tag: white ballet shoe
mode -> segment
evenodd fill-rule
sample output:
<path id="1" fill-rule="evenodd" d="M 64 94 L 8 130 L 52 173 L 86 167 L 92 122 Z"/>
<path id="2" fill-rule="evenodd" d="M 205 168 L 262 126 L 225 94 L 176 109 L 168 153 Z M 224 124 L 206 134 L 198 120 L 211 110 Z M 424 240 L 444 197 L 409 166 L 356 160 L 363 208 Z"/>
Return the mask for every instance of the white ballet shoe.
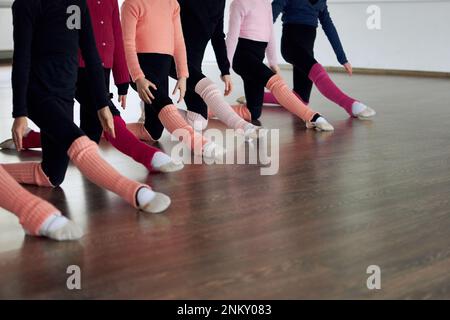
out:
<path id="1" fill-rule="evenodd" d="M 165 173 L 169 173 L 179 171 L 183 169 L 184 168 L 184 164 L 180 162 L 170 161 L 171 162 L 162 165 L 158 167 L 154 167 L 154 170 L 158 172 Z"/>
<path id="2" fill-rule="evenodd" d="M 354 102 L 352 106 L 352 112 L 354 116 L 361 120 L 366 120 L 371 118 L 375 116 L 376 115 L 376 111 L 360 102 Z"/>
<path id="3" fill-rule="evenodd" d="M 306 122 L 306 127 L 309 129 L 314 129 L 317 131 L 334 131 L 334 127 L 324 118 L 321 115 L 315 122 L 309 121 Z"/>
<path id="4" fill-rule="evenodd" d="M 71 241 L 80 239 L 83 235 L 83 232 L 81 228 L 74 222 L 70 220 L 65 224 L 65 225 L 55 230 L 47 231 L 45 235 L 47 237 L 54 240 L 61 241 Z"/>
<path id="5" fill-rule="evenodd" d="M 13 139 L 8 139 L 0 143 L 0 148 L 3 149 L 16 150 L 16 147 L 14 143 Z"/>
<path id="6" fill-rule="evenodd" d="M 162 193 L 156 192 L 152 200 L 143 205 L 140 205 L 139 208 L 141 210 L 148 213 L 160 213 L 164 211 L 169 207 L 171 203 L 171 199 L 166 195 Z"/>
<path id="7" fill-rule="evenodd" d="M 41 227 L 39 231 L 39 235 L 53 240 L 60 241 L 67 241 L 78 240 L 83 236 L 83 232 L 81 228 L 74 222 L 61 215 L 54 214 L 48 217 L 44 222 Z M 27 230 L 26 234 L 31 235 Z"/>

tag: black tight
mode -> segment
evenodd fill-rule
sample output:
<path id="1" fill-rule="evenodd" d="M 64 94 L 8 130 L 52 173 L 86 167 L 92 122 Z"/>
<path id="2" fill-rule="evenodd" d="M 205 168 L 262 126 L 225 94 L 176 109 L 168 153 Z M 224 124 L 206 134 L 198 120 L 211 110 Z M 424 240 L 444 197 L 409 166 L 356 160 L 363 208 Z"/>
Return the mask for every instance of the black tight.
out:
<path id="1" fill-rule="evenodd" d="M 158 140 L 163 133 L 164 127 L 158 117 L 159 113 L 165 106 L 173 104 L 173 101 L 168 97 L 169 89 L 169 76 L 173 58 L 171 55 L 154 53 L 139 53 L 138 56 L 140 66 L 145 75 L 146 78 L 157 86 L 157 90 L 150 88 L 151 91 L 155 98 L 152 102 L 152 104 L 145 103 L 145 121 L 144 126 L 154 140 Z M 136 85 L 131 82 L 131 86 L 136 90 Z"/>
<path id="2" fill-rule="evenodd" d="M 264 93 L 264 88 L 271 77 L 274 76 L 274 72 L 263 63 L 267 44 L 266 42 L 261 42 L 240 38 L 239 39 L 232 65 L 234 71 L 243 78 L 244 88 L 247 103 L 247 107 L 251 114 L 253 120 L 257 120 L 261 115 Z"/>
<path id="3" fill-rule="evenodd" d="M 87 71 L 85 68 L 79 68 L 78 73 L 77 86 L 75 98 L 80 104 L 80 128 L 89 138 L 98 144 L 101 138 L 103 129 L 99 120 L 97 112 L 95 96 L 91 89 L 90 82 L 91 80 Z M 109 89 L 110 83 L 110 69 L 104 69 L 106 88 Z M 121 116 L 119 111 L 111 101 L 109 107 L 113 116 Z"/>
<path id="4" fill-rule="evenodd" d="M 202 72 L 202 65 L 204 53 L 206 46 L 201 46 L 195 50 L 190 50 L 187 55 L 188 59 L 188 65 L 189 77 L 187 80 L 187 88 L 186 93 L 184 99 L 188 110 L 197 113 L 201 115 L 206 119 L 208 119 L 208 108 L 206 104 L 200 96 L 195 92 L 195 88 L 199 81 L 206 77 Z M 170 76 L 175 79 L 177 79 L 176 66 L 173 59 Z"/>
<path id="5" fill-rule="evenodd" d="M 42 159 L 42 167 L 44 172 L 48 177 L 53 186 L 59 186 L 64 180 L 69 161 L 67 153 L 70 147 L 75 140 L 84 135 L 80 128 L 73 122 L 73 99 L 56 97 L 51 97 L 41 100 L 29 98 L 28 113 L 30 119 L 41 129 Z"/>
<path id="6" fill-rule="evenodd" d="M 313 83 L 309 78 L 310 69 L 318 62 L 315 60 L 313 50 L 316 37 L 316 28 L 314 27 L 300 24 L 284 24 L 281 43 L 281 52 L 284 59 L 288 62 L 293 65 L 293 76 L 294 90 L 302 99 L 305 103 L 309 103 Z"/>

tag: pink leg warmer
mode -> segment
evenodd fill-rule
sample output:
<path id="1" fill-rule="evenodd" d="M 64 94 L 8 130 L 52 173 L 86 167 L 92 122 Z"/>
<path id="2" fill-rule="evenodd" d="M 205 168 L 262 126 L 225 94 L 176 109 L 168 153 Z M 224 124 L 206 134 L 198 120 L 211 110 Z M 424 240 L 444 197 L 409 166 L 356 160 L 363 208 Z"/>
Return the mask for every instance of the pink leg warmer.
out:
<path id="1" fill-rule="evenodd" d="M 317 112 L 316 112 L 307 106 L 302 102 L 298 98 L 287 85 L 280 75 L 276 74 L 277 75 L 272 76 L 265 87 L 270 90 L 281 105 L 292 113 L 296 115 L 306 122 L 311 120 Z"/>
<path id="2" fill-rule="evenodd" d="M 138 207 L 136 196 L 137 193 L 140 188 L 145 187 L 150 188 L 149 186 L 138 183 L 125 177 L 120 174 L 99 155 L 97 144 L 84 135 L 74 141 L 68 151 L 68 155 L 73 162 L 83 174 L 91 181 L 99 186 L 109 190 L 117 194 L 136 208 Z"/>
<path id="3" fill-rule="evenodd" d="M 57 209 L 49 203 L 31 194 L 17 183 L 4 169 L 0 164 L 0 207 L 4 208 L 9 211 L 15 214 L 24 228 L 33 235 L 38 235 L 40 227 L 49 216 L 56 214 L 60 214 L 59 210 Z"/>
<path id="4" fill-rule="evenodd" d="M 317 63 L 310 69 L 309 77 L 314 83 L 320 92 L 327 98 L 342 107 L 349 114 L 353 117 L 352 110 L 352 105 L 356 100 L 348 96 L 339 89 L 336 85 L 331 79 L 326 71 L 321 64 Z"/>
<path id="5" fill-rule="evenodd" d="M 41 163 L 37 162 L 21 162 L 23 163 L 6 164 L 2 164 L 3 168 L 7 171 L 10 176 L 14 178 L 17 183 L 24 184 L 35 185 L 45 187 L 54 187 L 51 183 L 48 177 L 47 177 L 42 169 Z"/>
<path id="6" fill-rule="evenodd" d="M 105 132 L 105 136 L 106 140 L 110 142 L 114 147 L 123 153 L 129 156 L 146 167 L 150 172 L 152 169 L 151 162 L 154 154 L 160 150 L 154 147 L 148 145 L 138 140 L 127 128 L 126 124 L 120 116 L 114 116 L 114 122 L 116 138 L 114 138 L 109 134 Z"/>

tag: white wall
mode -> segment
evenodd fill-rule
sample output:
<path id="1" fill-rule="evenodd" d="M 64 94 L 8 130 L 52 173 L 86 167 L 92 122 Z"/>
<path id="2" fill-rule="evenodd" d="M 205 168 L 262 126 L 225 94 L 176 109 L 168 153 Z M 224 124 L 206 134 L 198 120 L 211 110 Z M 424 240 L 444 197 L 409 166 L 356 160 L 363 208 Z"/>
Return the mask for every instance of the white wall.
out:
<path id="1" fill-rule="evenodd" d="M 329 0 L 329 10 L 340 35 L 348 58 L 354 67 L 392 69 L 432 71 L 450 72 L 450 0 L 333 0 Z M 329 66 L 335 66 L 339 65 L 331 48 L 320 27 L 316 44 L 316 58 L 323 64 Z M 369 16 L 366 12 L 367 7 L 374 4 L 381 8 L 381 30 L 367 30 L 366 21 Z M 205 60 L 209 62 L 216 61 L 213 52 L 209 47 Z M 276 30 L 278 35 L 277 39 L 281 38 L 281 19 L 277 19 Z M 280 62 L 284 61 L 280 54 Z M 228 11 L 225 17 L 228 18 Z"/>
<path id="2" fill-rule="evenodd" d="M 340 35 L 349 60 L 355 67 L 433 71 L 450 72 L 450 0 L 329 0 L 329 8 Z M 12 37 L 11 14 L 10 9 L 0 9 L 0 50 L 12 50 Z M 316 45 L 316 57 L 323 64 L 329 66 L 338 66 L 333 51 L 320 28 Z M 368 30 L 366 23 L 368 16 L 366 12 L 367 7 L 373 4 L 378 5 L 381 9 L 381 30 Z M 208 48 L 205 58 L 206 62 L 214 62 L 215 58 L 211 48 Z M 276 25 L 279 40 L 281 35 L 281 23 L 279 18 Z M 0 0 L 0 6 L 4 3 L 11 2 L 10 0 Z"/>
<path id="3" fill-rule="evenodd" d="M 0 51 L 8 50 L 12 50 L 13 45 L 12 36 L 12 18 L 10 6 L 12 2 L 11 0 L 0 0 Z"/>

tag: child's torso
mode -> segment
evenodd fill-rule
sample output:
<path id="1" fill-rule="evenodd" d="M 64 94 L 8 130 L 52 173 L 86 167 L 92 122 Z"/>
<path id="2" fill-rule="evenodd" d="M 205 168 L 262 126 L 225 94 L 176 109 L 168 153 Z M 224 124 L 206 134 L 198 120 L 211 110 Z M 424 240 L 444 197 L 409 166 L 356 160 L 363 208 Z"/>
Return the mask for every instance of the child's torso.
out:
<path id="1" fill-rule="evenodd" d="M 258 41 L 262 41 L 269 42 L 272 31 L 273 25 L 273 20 L 272 9 L 270 0 L 234 0 L 244 7 L 245 14 L 242 20 L 241 25 L 240 36 L 249 39 Z"/>

